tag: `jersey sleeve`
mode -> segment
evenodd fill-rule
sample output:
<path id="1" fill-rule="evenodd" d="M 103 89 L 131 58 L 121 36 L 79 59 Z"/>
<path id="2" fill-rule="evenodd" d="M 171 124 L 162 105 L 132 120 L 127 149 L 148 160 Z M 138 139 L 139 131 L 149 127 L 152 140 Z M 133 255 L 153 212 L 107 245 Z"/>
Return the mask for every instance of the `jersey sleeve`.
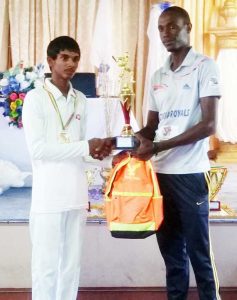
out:
<path id="1" fill-rule="evenodd" d="M 220 77 L 220 75 L 218 67 L 216 63 L 213 59 L 205 59 L 201 65 L 199 73 L 199 97 L 201 98 L 211 96 L 221 96 Z"/>

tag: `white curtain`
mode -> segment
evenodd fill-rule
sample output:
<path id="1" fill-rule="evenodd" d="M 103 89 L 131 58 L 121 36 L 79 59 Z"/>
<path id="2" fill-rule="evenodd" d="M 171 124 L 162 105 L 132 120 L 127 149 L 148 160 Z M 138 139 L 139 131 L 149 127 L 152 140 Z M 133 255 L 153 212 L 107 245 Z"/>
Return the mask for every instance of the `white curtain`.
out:
<path id="1" fill-rule="evenodd" d="M 217 136 L 220 140 L 224 142 L 237 143 L 237 85 L 236 81 L 237 59 L 237 49 L 221 49 L 218 55 L 217 60 L 220 70 L 221 79 L 222 87 L 222 96 L 219 103 L 218 114 Z"/>
<path id="2" fill-rule="evenodd" d="M 100 0 L 95 22 L 93 38 L 91 48 L 92 52 L 91 53 L 92 64 L 98 68 L 101 62 L 106 63 L 110 65 L 113 53 L 112 36 L 113 21 L 112 8 L 112 0 Z"/>
<path id="3" fill-rule="evenodd" d="M 161 42 L 158 30 L 158 19 L 162 11 L 162 10 L 159 4 L 152 6 L 150 13 L 150 17 L 148 26 L 147 33 L 149 40 L 148 62 L 147 63 L 146 75 L 144 92 L 143 105 L 143 121 L 144 125 L 146 124 L 148 109 L 149 94 L 151 78 L 155 71 L 163 65 L 165 61 L 168 56 L 168 52 Z"/>
<path id="4" fill-rule="evenodd" d="M 0 46 L 1 44 L 0 51 L 0 71 L 5 70 L 7 69 L 8 61 L 8 53 L 9 47 L 8 49 L 9 43 L 9 15 L 8 11 L 9 9 L 8 7 L 9 5 L 7 0 L 1 0 L 0 3 Z"/>

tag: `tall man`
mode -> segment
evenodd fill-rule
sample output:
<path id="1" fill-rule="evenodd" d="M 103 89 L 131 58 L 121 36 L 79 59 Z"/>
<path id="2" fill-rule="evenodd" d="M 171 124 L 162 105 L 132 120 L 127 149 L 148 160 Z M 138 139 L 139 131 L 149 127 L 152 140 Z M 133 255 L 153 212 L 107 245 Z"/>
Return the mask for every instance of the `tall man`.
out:
<path id="1" fill-rule="evenodd" d="M 135 155 L 142 159 L 148 160 L 154 155 L 154 166 L 164 200 L 164 222 L 157 236 L 159 247 L 166 265 L 167 294 L 169 300 L 183 300 L 187 298 L 189 282 L 189 258 L 193 267 L 200 299 L 205 300 L 215 300 L 220 299 L 219 292 L 219 286 L 210 243 L 208 218 L 209 213 L 207 177 L 210 167 L 207 154 L 208 148 L 208 137 L 215 133 L 216 121 L 216 109 L 218 100 L 220 96 L 218 71 L 215 62 L 211 59 L 194 51 L 190 45 L 190 32 L 192 27 L 188 13 L 180 7 L 172 6 L 161 13 L 158 23 L 158 28 L 162 42 L 166 48 L 171 54 L 165 64 L 153 76 L 151 86 L 149 110 L 147 124 L 137 135 L 140 140 L 141 144 Z"/>

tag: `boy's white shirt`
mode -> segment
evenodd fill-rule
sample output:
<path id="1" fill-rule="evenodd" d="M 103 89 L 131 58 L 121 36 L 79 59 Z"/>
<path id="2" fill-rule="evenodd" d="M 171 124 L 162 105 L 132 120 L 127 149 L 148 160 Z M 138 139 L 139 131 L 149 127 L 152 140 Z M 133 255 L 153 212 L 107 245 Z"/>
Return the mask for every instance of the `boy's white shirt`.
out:
<path id="1" fill-rule="evenodd" d="M 73 119 L 68 127 L 68 135 L 70 139 L 70 143 L 61 143 L 59 138 L 62 127 L 55 109 L 50 100 L 48 93 L 44 87 L 31 90 L 26 96 L 22 115 L 26 140 L 31 157 L 33 174 L 32 195 L 32 199 L 31 212 L 46 212 L 48 213 L 59 212 L 86 207 L 88 203 L 88 183 L 87 183 L 85 158 L 89 160 L 89 143 L 85 140 L 86 124 L 86 98 L 81 92 L 74 90 L 71 85 L 66 99 L 57 87 L 52 84 L 49 79 L 45 79 L 45 87 L 50 91 L 55 99 L 63 120 L 64 124 L 75 110 Z M 112 158 L 110 157 L 101 162 L 93 159 L 93 163 L 105 167 L 111 167 L 112 163 Z M 77 101 L 77 105 L 75 107 L 75 101 Z"/>

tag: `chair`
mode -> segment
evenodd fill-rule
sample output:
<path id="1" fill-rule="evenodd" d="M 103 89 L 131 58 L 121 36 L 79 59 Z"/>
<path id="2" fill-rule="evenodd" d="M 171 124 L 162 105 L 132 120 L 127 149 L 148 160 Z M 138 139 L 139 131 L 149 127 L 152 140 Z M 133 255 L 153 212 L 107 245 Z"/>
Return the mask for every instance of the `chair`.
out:
<path id="1" fill-rule="evenodd" d="M 95 98 L 96 96 L 96 80 L 95 73 L 76 73 L 71 80 L 71 81 L 73 88 L 74 88 L 82 92 L 86 97 L 91 98 Z M 52 77 L 51 76 L 51 73 L 45 73 L 45 77 L 48 78 Z"/>

